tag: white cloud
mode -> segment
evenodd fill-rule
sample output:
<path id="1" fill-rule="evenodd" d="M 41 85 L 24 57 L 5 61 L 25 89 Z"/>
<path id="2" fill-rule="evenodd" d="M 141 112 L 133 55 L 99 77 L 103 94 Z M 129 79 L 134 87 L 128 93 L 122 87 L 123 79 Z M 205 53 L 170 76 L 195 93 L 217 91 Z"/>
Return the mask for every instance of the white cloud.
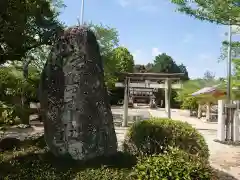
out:
<path id="1" fill-rule="evenodd" d="M 154 0 L 117 0 L 117 1 L 121 6 L 125 8 L 128 7 L 132 7 L 136 8 L 140 11 L 149 12 L 155 12 L 159 10 L 160 9 L 157 5 L 158 1 Z"/>
<path id="2" fill-rule="evenodd" d="M 157 48 L 152 48 L 152 56 L 154 57 L 160 55 L 158 54 L 162 54 L 162 52 Z"/>
<path id="3" fill-rule="evenodd" d="M 152 57 L 151 57 L 150 53 L 143 51 L 139 49 L 138 49 L 134 51 L 132 51 L 132 54 L 134 58 L 135 64 L 146 64 L 152 61 Z"/>
<path id="4" fill-rule="evenodd" d="M 141 52 L 141 50 L 137 50 L 132 53 L 132 54 L 135 60 L 139 58 L 140 58 Z"/>
<path id="5" fill-rule="evenodd" d="M 131 4 L 132 3 L 128 0 L 118 0 L 118 3 L 123 7 L 125 7 Z"/>
<path id="6" fill-rule="evenodd" d="M 192 41 L 193 41 L 194 35 L 190 33 L 189 33 L 187 34 L 186 34 L 183 40 L 183 43 L 188 43 Z"/>
<path id="7" fill-rule="evenodd" d="M 152 62 L 155 57 L 156 56 L 160 54 L 162 54 L 162 52 L 157 48 L 155 47 L 153 48 L 149 51 L 143 51 L 140 49 L 134 50 L 136 51 L 131 51 L 132 54 L 134 58 L 135 63 L 138 64 L 146 64 L 150 62 Z"/>
<path id="8" fill-rule="evenodd" d="M 211 62 L 216 62 L 216 64 L 218 59 L 215 58 L 217 57 L 215 57 L 211 54 L 205 53 L 201 53 L 203 54 L 199 54 L 196 59 L 197 61 L 205 63 L 206 62 L 213 63 Z"/>

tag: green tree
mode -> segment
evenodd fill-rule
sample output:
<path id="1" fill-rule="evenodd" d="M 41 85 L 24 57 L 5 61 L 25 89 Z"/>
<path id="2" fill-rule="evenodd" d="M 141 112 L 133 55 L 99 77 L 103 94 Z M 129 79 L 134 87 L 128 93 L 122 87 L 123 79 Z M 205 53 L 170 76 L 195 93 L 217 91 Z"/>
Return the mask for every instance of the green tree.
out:
<path id="1" fill-rule="evenodd" d="M 36 68 L 36 69 L 40 74 L 44 66 L 47 59 L 48 59 L 51 48 L 51 46 L 47 45 L 42 45 L 27 52 L 25 60 L 25 61 L 30 63 L 28 64 L 32 67 Z"/>
<path id="2" fill-rule="evenodd" d="M 240 43 L 239 41 L 235 41 L 231 43 L 231 53 L 233 69 L 232 76 L 232 86 L 236 88 L 239 88 L 240 86 L 240 53 Z M 219 58 L 220 63 L 222 61 L 223 61 L 227 62 L 228 58 L 228 49 L 229 43 L 227 41 L 223 41 L 222 44 L 221 50 L 221 54 Z M 239 33 L 239 30 L 237 30 L 236 33 Z M 236 95 L 238 96 L 237 93 Z"/>
<path id="3" fill-rule="evenodd" d="M 117 62 L 116 63 L 115 65 L 116 69 L 116 72 L 133 72 L 134 64 L 133 56 L 132 55 L 128 50 L 127 48 L 123 47 L 118 47 L 113 50 L 112 55 L 113 61 Z"/>
<path id="4" fill-rule="evenodd" d="M 180 70 L 178 66 L 175 62 L 171 57 L 164 53 L 161 54 L 155 57 L 152 69 L 151 71 L 152 71 L 156 73 L 179 73 Z"/>
<path id="5" fill-rule="evenodd" d="M 118 47 L 119 43 L 119 37 L 117 29 L 109 27 L 109 26 L 102 24 L 97 24 L 89 23 L 88 26 L 94 31 L 98 42 L 100 47 L 100 51 L 102 56 L 106 56 L 113 51 L 114 48 Z"/>
<path id="6" fill-rule="evenodd" d="M 117 47 L 119 43 L 119 39 L 118 32 L 115 28 L 112 28 L 108 26 L 101 24 L 95 24 L 91 23 L 87 25 L 94 31 L 98 42 L 100 47 L 100 52 L 102 56 L 103 63 L 104 69 L 105 81 L 108 88 L 111 89 L 113 88 L 115 83 L 117 80 L 116 76 L 114 75 L 115 71 L 116 62 L 112 56 L 114 48 L 116 48 Z"/>
<path id="7" fill-rule="evenodd" d="M 187 0 L 171 0 L 172 2 L 173 3 L 177 5 L 177 10 L 182 13 L 184 13 L 198 19 L 216 23 L 220 24 L 229 25 L 230 23 L 233 25 L 240 25 L 240 18 L 239 20 L 240 14 L 240 4 L 239 0 L 195 0 L 191 1 Z"/>
<path id="8" fill-rule="evenodd" d="M 134 65 L 134 73 L 142 73 L 147 72 L 147 70 L 145 66 L 143 65 L 138 64 Z"/>
<path id="9" fill-rule="evenodd" d="M 235 41 L 231 43 L 231 51 L 232 59 L 239 58 L 240 54 L 240 42 L 236 41 Z M 227 61 L 228 53 L 228 47 L 229 43 L 227 41 L 223 41 L 222 43 L 221 52 L 219 59 L 219 61 Z"/>
<path id="10" fill-rule="evenodd" d="M 133 72 L 134 62 L 133 57 L 126 47 L 119 47 L 119 37 L 117 29 L 101 24 L 95 24 L 91 23 L 87 25 L 94 31 L 100 47 L 100 51 L 102 56 L 103 62 L 104 67 L 105 79 L 107 86 L 109 89 L 113 89 L 118 78 L 116 75 L 116 72 Z"/>
<path id="11" fill-rule="evenodd" d="M 213 73 L 209 71 L 206 71 L 203 78 L 201 78 L 185 81 L 183 84 L 183 88 L 177 92 L 177 96 L 176 96 L 175 100 L 182 103 L 182 108 L 187 109 L 196 109 L 197 107 L 197 103 L 203 103 L 207 100 L 213 101 L 216 99 L 210 99 L 210 97 L 207 99 L 201 99 L 191 96 L 191 94 L 205 87 L 210 87 L 216 85 L 218 85 L 222 83 L 222 80 L 220 79 L 215 79 L 215 77 Z"/>
<path id="12" fill-rule="evenodd" d="M 187 69 L 185 65 L 181 64 L 178 66 L 180 70 L 179 72 L 183 73 L 184 75 L 183 80 L 189 80 L 189 77 Z"/>
<path id="13" fill-rule="evenodd" d="M 184 73 L 184 75 L 182 78 L 183 80 L 187 80 L 189 79 L 188 74 L 186 67 L 182 64 L 178 65 L 170 56 L 165 53 L 163 53 L 155 57 L 152 68 L 151 67 L 150 72 L 157 73 Z M 172 90 L 171 99 L 171 104 L 173 108 L 173 105 L 176 109 L 179 105 L 175 100 L 176 94 L 177 94 L 175 90 Z M 164 94 L 163 90 L 160 90 L 155 94 L 156 96 L 158 102 L 160 99 L 164 99 Z"/>
<path id="14" fill-rule="evenodd" d="M 176 101 L 181 103 L 181 107 L 182 109 L 197 110 L 199 103 L 197 97 L 191 96 L 191 94 L 199 90 L 205 86 L 206 81 L 202 79 L 196 79 L 192 80 L 189 80 L 184 82 L 183 84 L 183 88 L 181 90 L 177 91 L 177 94 L 175 98 Z"/>
<path id="15" fill-rule="evenodd" d="M 150 71 L 152 72 L 159 73 L 184 73 L 184 75 L 183 80 L 187 80 L 189 79 L 188 74 L 188 72 L 186 68 L 183 64 L 177 65 L 175 61 L 169 56 L 165 53 L 163 53 L 155 57 L 153 65 Z"/>
<path id="16" fill-rule="evenodd" d="M 204 79 L 207 81 L 213 81 L 215 78 L 215 74 L 214 73 L 207 70 L 204 74 Z"/>
<path id="17" fill-rule="evenodd" d="M 114 49 L 111 54 L 110 60 L 113 64 L 113 66 L 111 68 L 111 75 L 107 77 L 111 77 L 111 81 L 108 79 L 107 83 L 108 87 L 111 92 L 111 102 L 112 104 L 116 104 L 120 101 L 119 100 L 123 99 L 124 92 L 124 88 L 115 88 L 115 82 L 118 82 L 116 81 L 121 80 L 121 76 L 118 76 L 118 72 L 133 72 L 134 66 L 134 62 L 133 57 L 126 47 L 118 47 Z"/>
<path id="18" fill-rule="evenodd" d="M 151 71 L 153 67 L 153 63 L 149 63 L 145 66 L 146 72 L 151 72 Z"/>
<path id="19" fill-rule="evenodd" d="M 51 0 L 53 1 L 43 0 L 22 1 L 18 0 L 13 1 L 5 0 L 1 0 L 0 5 L 0 64 L 2 64 L 8 61 L 23 60 L 27 52 L 42 45 L 49 44 L 50 46 L 57 33 L 62 30 L 62 26 L 57 19 L 59 12 L 57 9 L 63 6 L 60 1 Z"/>

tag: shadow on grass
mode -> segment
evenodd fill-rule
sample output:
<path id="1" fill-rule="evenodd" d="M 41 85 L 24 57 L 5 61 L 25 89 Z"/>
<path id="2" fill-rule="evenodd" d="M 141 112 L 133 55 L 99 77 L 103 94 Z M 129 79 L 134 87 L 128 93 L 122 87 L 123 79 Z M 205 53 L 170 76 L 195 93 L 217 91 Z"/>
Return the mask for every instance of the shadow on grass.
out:
<path id="1" fill-rule="evenodd" d="M 44 148 L 46 146 L 44 138 L 44 136 L 39 136 L 33 139 L 25 139 L 24 141 L 20 141 L 18 138 L 12 137 L 7 137 L 0 140 L 0 152 L 10 151 L 22 149 L 20 148 L 27 148 L 31 146 L 34 146 L 40 148 Z"/>
<path id="2" fill-rule="evenodd" d="M 94 174 L 99 174 L 104 173 L 104 176 L 109 176 L 105 173 L 111 174 L 118 172 L 125 170 L 129 172 L 136 163 L 137 161 L 135 157 L 128 154 L 122 152 L 118 152 L 117 154 L 107 157 L 98 157 L 88 161 L 77 161 L 64 158 L 57 158 L 46 149 L 44 140 L 43 136 L 39 138 L 34 140 L 26 140 L 21 146 L 21 150 L 10 151 L 2 153 L 0 160 L 0 179 L 8 178 L 9 179 L 25 179 L 27 178 L 34 179 L 38 178 L 43 179 L 60 179 L 64 178 L 69 179 L 76 177 L 77 174 L 81 174 L 81 176 L 86 176 L 86 178 L 89 176 L 94 176 Z M 9 158 L 5 159 L 5 154 L 9 156 Z M 56 176 L 56 178 L 53 177 Z"/>

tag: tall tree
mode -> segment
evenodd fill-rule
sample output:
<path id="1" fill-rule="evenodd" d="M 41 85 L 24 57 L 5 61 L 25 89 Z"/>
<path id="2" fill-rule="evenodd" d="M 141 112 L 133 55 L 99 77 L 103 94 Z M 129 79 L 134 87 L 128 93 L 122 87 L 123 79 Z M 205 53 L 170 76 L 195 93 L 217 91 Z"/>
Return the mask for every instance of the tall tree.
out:
<path id="1" fill-rule="evenodd" d="M 146 72 L 151 72 L 151 71 L 153 67 L 153 63 L 149 63 L 144 67 L 146 68 Z"/>
<path id="2" fill-rule="evenodd" d="M 113 28 L 103 24 L 97 24 L 89 23 L 88 26 L 94 31 L 97 38 L 97 40 L 100 46 L 100 51 L 103 56 L 108 54 L 111 53 L 114 48 L 118 47 L 119 43 L 119 37 L 117 29 Z"/>
<path id="3" fill-rule="evenodd" d="M 240 56 L 240 43 L 239 41 L 235 41 L 231 43 L 231 55 L 233 56 L 230 56 L 234 59 L 239 58 Z M 228 47 L 229 43 L 227 41 L 223 41 L 222 43 L 221 52 L 219 59 L 219 61 L 227 61 L 228 53 Z"/>
<path id="4" fill-rule="evenodd" d="M 232 76 L 232 86 L 237 88 L 240 87 L 240 43 L 239 41 L 235 41 L 231 43 L 231 53 L 233 69 Z M 227 62 L 228 53 L 228 49 L 229 43 L 227 41 L 223 41 L 222 44 L 221 50 L 221 54 L 219 58 L 219 61 L 225 61 Z"/>
<path id="5" fill-rule="evenodd" d="M 187 70 L 185 66 L 183 64 L 177 65 L 175 61 L 170 56 L 165 53 L 162 53 L 155 57 L 153 64 L 153 65 L 150 71 L 156 73 L 184 73 L 183 79 L 186 80 L 188 80 L 189 79 Z M 161 90 L 159 90 L 156 94 L 156 96 L 157 100 L 164 99 L 164 92 Z M 175 100 L 176 93 L 173 89 L 171 99 L 171 103 L 172 105 L 176 105 L 177 104 Z"/>
<path id="6" fill-rule="evenodd" d="M 27 52 L 42 45 L 52 44 L 52 40 L 53 41 L 57 32 L 61 31 L 63 26 L 59 22 L 57 19 L 59 12 L 55 10 L 63 6 L 59 1 L 40 0 L 26 1 L 17 0 L 13 1 L 5 0 L 1 0 L 0 3 L 0 65 L 8 61 L 23 60 Z"/>
<path id="7" fill-rule="evenodd" d="M 25 56 L 23 63 L 20 61 L 19 63 L 24 65 L 23 67 L 25 79 L 27 77 L 28 73 L 28 66 L 29 66 L 36 69 L 38 73 L 41 73 L 43 68 L 45 64 L 47 59 L 49 58 L 49 54 L 51 49 L 51 46 L 47 45 L 42 45 L 40 46 L 35 48 L 28 51 Z"/>
<path id="8" fill-rule="evenodd" d="M 134 64 L 134 72 L 137 73 L 143 73 L 147 72 L 147 71 L 145 66 L 140 64 L 136 64 L 135 66 Z"/>
<path id="9" fill-rule="evenodd" d="M 161 54 L 155 57 L 154 62 L 152 69 L 153 72 L 160 73 L 179 73 L 179 68 L 177 64 L 175 62 L 171 57 L 164 53 Z"/>
<path id="10" fill-rule="evenodd" d="M 184 64 L 180 64 L 178 67 L 179 67 L 181 73 L 185 73 L 184 74 L 183 80 L 189 80 L 189 77 L 187 69 L 185 65 Z"/>
<path id="11" fill-rule="evenodd" d="M 115 76 L 114 77 L 116 63 L 112 57 L 112 53 L 115 47 L 116 48 L 118 46 L 119 42 L 119 38 L 117 29 L 101 24 L 95 24 L 91 23 L 87 25 L 94 31 L 98 42 L 100 47 L 100 52 L 102 56 L 104 69 L 105 79 L 105 80 L 107 87 L 111 89 L 116 81 L 117 80 Z"/>
<path id="12" fill-rule="evenodd" d="M 183 64 L 177 65 L 175 61 L 169 56 L 165 53 L 163 53 L 155 57 L 154 61 L 153 66 L 151 69 L 151 72 L 160 73 L 184 73 L 184 77 L 183 78 L 184 80 L 188 80 L 189 79 L 188 74 L 188 72 L 186 68 Z"/>
<path id="13" fill-rule="evenodd" d="M 134 63 L 133 56 L 128 50 L 127 48 L 123 47 L 118 47 L 113 50 L 112 55 L 113 61 L 117 62 L 116 63 L 116 72 L 133 72 Z"/>
<path id="14" fill-rule="evenodd" d="M 229 25 L 230 23 L 233 25 L 240 25 L 240 18 L 239 20 L 240 14 L 240 4 L 239 0 L 195 0 L 191 1 L 187 0 L 171 0 L 172 2 L 173 3 L 177 5 L 177 9 L 181 12 L 194 17 L 201 20 L 204 20 L 220 24 Z"/>
<path id="15" fill-rule="evenodd" d="M 206 71 L 204 74 L 204 79 L 208 81 L 211 81 L 215 79 L 215 74 L 214 73 L 210 71 Z"/>

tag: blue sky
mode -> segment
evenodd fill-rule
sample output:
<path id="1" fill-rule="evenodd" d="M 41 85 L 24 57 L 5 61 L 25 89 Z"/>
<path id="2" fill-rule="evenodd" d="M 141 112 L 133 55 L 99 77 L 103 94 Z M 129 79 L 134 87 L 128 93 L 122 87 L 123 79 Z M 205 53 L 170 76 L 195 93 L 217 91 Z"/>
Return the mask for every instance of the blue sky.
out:
<path id="1" fill-rule="evenodd" d="M 172 57 L 177 63 L 182 63 L 187 67 L 190 77 L 194 78 L 198 77 L 202 77 L 205 71 L 209 70 L 214 73 L 218 77 L 222 77 L 226 76 L 226 62 L 218 63 L 218 59 L 220 55 L 220 49 L 222 40 L 227 39 L 224 35 L 226 28 L 205 22 L 200 21 L 179 13 L 175 11 L 175 6 L 170 3 L 170 0 L 85 0 L 84 22 L 102 23 L 115 28 L 119 31 L 120 45 L 127 47 L 134 56 L 135 64 L 147 64 L 148 62 L 152 62 L 155 56 L 160 53 L 166 53 Z M 64 0 L 64 4 L 68 7 L 62 10 L 62 14 L 60 16 L 60 20 L 69 25 L 77 24 L 77 19 L 80 15 L 81 5 L 81 0 Z"/>

